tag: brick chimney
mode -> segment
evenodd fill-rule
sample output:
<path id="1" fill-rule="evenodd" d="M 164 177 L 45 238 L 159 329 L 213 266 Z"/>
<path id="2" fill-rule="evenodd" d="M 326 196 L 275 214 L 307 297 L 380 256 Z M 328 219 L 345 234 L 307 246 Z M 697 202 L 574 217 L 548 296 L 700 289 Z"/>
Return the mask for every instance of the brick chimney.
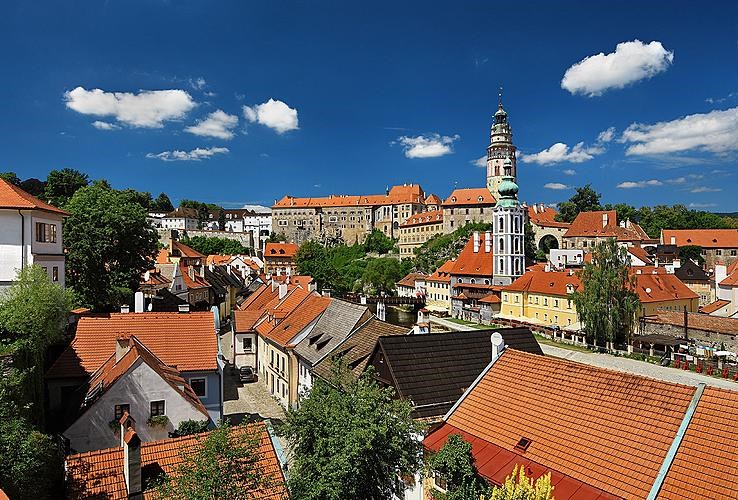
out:
<path id="1" fill-rule="evenodd" d="M 120 361 L 121 358 L 127 354 L 130 349 L 130 335 L 124 334 L 119 334 L 116 338 L 116 348 L 115 352 L 116 362 Z"/>
<path id="2" fill-rule="evenodd" d="M 602 214 L 602 227 L 604 228 L 608 225 L 609 219 L 608 213 L 606 212 Z"/>
<path id="3" fill-rule="evenodd" d="M 473 232 L 473 251 L 474 253 L 478 253 L 480 248 L 480 236 L 478 231 Z"/>
<path id="4" fill-rule="evenodd" d="M 126 487 L 129 499 L 143 499 L 142 484 L 141 461 L 141 441 L 133 427 L 129 427 L 123 437 L 123 469 Z"/>
<path id="5" fill-rule="evenodd" d="M 492 248 L 492 232 L 490 231 L 486 231 L 485 234 L 485 253 L 490 253 Z"/>

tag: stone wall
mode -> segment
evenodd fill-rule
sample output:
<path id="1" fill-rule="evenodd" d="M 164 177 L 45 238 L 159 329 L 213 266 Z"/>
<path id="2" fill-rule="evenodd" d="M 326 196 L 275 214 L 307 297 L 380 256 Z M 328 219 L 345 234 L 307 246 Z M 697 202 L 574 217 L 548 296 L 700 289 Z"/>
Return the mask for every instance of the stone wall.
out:
<path id="1" fill-rule="evenodd" d="M 211 238 L 215 237 L 236 240 L 244 246 L 248 248 L 253 248 L 253 234 L 250 232 L 235 232 L 223 231 L 201 230 L 177 230 L 180 239 L 185 235 L 189 237 L 200 236 Z M 169 243 L 171 236 L 171 229 L 161 229 L 157 229 L 160 243 L 166 247 Z"/>
<path id="2" fill-rule="evenodd" d="M 738 351 L 738 341 L 736 340 L 738 333 L 729 334 L 707 331 L 688 327 L 687 332 L 688 338 L 693 340 L 700 344 L 708 346 L 714 346 L 719 349 L 723 342 L 727 351 Z M 641 319 L 640 326 L 640 335 L 647 335 L 656 334 L 673 336 L 675 338 L 684 338 L 684 329 L 683 324 L 679 326 Z"/>

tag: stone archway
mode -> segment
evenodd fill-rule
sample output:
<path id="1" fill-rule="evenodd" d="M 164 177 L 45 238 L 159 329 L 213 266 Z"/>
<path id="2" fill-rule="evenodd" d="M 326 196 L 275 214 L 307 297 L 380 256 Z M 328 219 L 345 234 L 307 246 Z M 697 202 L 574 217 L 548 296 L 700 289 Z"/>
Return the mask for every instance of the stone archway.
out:
<path id="1" fill-rule="evenodd" d="M 546 234 L 539 240 L 538 245 L 538 249 L 547 254 L 548 254 L 551 249 L 559 249 L 559 242 L 555 235 L 550 234 Z"/>

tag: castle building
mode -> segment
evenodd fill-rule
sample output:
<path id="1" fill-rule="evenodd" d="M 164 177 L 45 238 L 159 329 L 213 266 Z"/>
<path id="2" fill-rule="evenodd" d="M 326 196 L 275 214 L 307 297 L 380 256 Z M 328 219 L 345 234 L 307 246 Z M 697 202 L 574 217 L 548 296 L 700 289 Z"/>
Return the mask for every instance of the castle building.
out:
<path id="1" fill-rule="evenodd" d="M 512 173 L 513 169 L 513 162 L 509 156 L 503 161 L 504 174 L 501 181 L 497 187 L 499 197 L 493 212 L 494 219 L 493 226 L 494 256 L 494 276 L 493 285 L 508 285 L 524 273 L 524 219 L 525 211 L 518 201 L 517 196 L 519 188 Z"/>
<path id="2" fill-rule="evenodd" d="M 511 162 L 511 177 L 517 178 L 515 147 L 512 142 L 512 130 L 508 120 L 507 112 L 503 109 L 501 93 L 497 111 L 494 116 L 494 121 L 491 127 L 490 136 L 490 144 L 487 149 L 487 187 L 496 201 L 500 199 L 499 187 L 503 180 L 505 175 L 503 170 L 504 168 L 505 159 L 509 158 Z"/>

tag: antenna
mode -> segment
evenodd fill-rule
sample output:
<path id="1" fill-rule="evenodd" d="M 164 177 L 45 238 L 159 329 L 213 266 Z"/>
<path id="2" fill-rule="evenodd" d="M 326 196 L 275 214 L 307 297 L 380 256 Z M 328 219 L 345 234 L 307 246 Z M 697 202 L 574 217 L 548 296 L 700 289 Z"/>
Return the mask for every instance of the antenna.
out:
<path id="1" fill-rule="evenodd" d="M 503 343 L 503 339 L 502 335 L 498 332 L 494 332 L 491 336 L 491 342 L 493 346 L 498 347 L 502 345 Z"/>

